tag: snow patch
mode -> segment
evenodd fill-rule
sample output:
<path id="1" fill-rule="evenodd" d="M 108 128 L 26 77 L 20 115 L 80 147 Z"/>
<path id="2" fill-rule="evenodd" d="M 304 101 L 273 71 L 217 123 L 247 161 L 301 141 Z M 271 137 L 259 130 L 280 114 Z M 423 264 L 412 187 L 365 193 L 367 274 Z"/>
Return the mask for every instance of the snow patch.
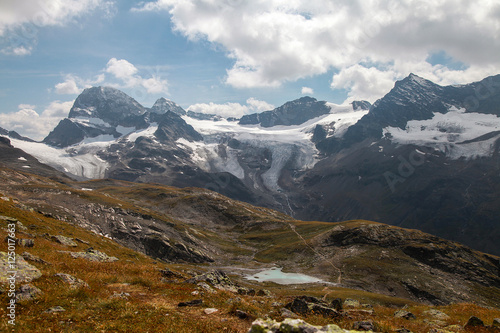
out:
<path id="1" fill-rule="evenodd" d="M 494 150 L 496 140 L 500 137 L 500 133 L 496 134 L 494 133 L 500 131 L 500 118 L 495 115 L 478 113 L 465 113 L 465 109 L 459 109 L 452 106 L 447 114 L 435 113 L 432 119 L 424 120 L 415 120 L 409 121 L 405 129 L 390 127 L 386 127 L 383 131 L 385 136 L 390 137 L 393 142 L 401 144 L 411 144 L 431 147 L 444 153 L 449 157 L 453 159 L 457 159 L 462 157 L 471 158 L 490 156 Z M 480 137 L 487 134 L 492 134 L 483 139 Z"/>
<path id="2" fill-rule="evenodd" d="M 57 169 L 77 176 L 94 179 L 104 177 L 108 164 L 96 155 L 97 151 L 103 148 L 98 145 L 84 145 L 77 147 L 71 147 L 63 149 L 55 148 L 42 143 L 22 141 L 24 140 L 11 139 L 11 144 L 15 147 L 20 149 L 28 153 L 36 158 L 42 163 L 47 164 Z M 104 143 L 109 145 L 109 142 Z"/>

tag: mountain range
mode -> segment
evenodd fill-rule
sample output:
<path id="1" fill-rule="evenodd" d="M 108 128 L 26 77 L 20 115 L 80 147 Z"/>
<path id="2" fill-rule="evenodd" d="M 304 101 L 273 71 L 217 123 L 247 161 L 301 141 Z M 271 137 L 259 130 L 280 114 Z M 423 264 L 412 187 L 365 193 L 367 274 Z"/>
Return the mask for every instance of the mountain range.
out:
<path id="1" fill-rule="evenodd" d="M 162 98 L 148 109 L 119 90 L 108 87 L 93 87 L 84 90 L 76 100 L 67 118 L 63 119 L 42 142 L 34 142 L 6 130 L 0 133 L 9 138 L 11 144 L 74 179 L 81 180 L 109 178 L 144 183 L 156 183 L 181 187 L 199 187 L 215 191 L 234 199 L 280 211 L 300 220 L 335 222 L 356 219 L 372 220 L 401 227 L 417 229 L 494 254 L 500 254 L 500 187 L 499 156 L 500 122 L 500 75 L 488 77 L 481 81 L 459 86 L 441 86 L 412 73 L 372 105 L 364 100 L 345 105 L 337 105 L 305 96 L 272 110 L 245 116 L 239 119 L 187 112 L 175 103 Z M 37 169 L 27 161 L 23 167 Z"/>

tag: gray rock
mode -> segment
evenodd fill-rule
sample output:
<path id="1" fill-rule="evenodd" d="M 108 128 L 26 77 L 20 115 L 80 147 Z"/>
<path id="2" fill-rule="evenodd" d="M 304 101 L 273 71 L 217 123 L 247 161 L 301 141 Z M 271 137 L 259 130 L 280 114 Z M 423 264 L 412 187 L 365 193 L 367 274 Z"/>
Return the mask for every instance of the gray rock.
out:
<path id="1" fill-rule="evenodd" d="M 82 280 L 65 273 L 56 273 L 55 276 L 60 278 L 63 282 L 69 284 L 72 289 L 76 289 L 85 287 L 89 289 L 89 285 L 86 282 Z"/>
<path id="2" fill-rule="evenodd" d="M 16 292 L 16 302 L 22 302 L 34 300 L 40 298 L 43 294 L 43 293 L 40 289 L 36 287 L 31 284 L 25 284 L 20 286 L 20 287 Z"/>
<path id="3" fill-rule="evenodd" d="M 358 332 L 356 331 L 349 331 L 342 329 L 338 326 L 333 324 L 321 327 L 322 326 L 314 326 L 300 319 L 296 319 L 286 318 L 281 322 L 277 322 L 271 319 L 258 319 L 253 322 L 251 327 L 248 333 L 312 333 L 316 332 L 321 333 L 339 333 Z"/>
<path id="4" fill-rule="evenodd" d="M 214 288 L 222 290 L 230 291 L 236 293 L 238 290 L 238 288 L 223 271 L 215 270 L 208 273 L 198 275 L 192 278 L 185 281 L 187 283 L 191 283 L 196 284 L 200 282 L 206 282 L 211 284 Z"/>
<path id="5" fill-rule="evenodd" d="M 108 256 L 106 253 L 90 248 L 84 252 L 71 252 L 71 256 L 76 259 L 77 258 L 83 258 L 90 261 L 99 262 L 109 262 L 107 263 L 118 261 L 119 259 L 115 257 Z"/>
<path id="6" fill-rule="evenodd" d="M 17 239 L 16 241 L 18 245 L 19 245 L 23 247 L 34 247 L 34 240 L 32 239 Z"/>
<path id="7" fill-rule="evenodd" d="M 52 307 L 44 311 L 43 313 L 53 313 L 64 312 L 66 311 L 63 307 L 59 306 L 55 306 L 53 307 Z"/>
<path id="8" fill-rule="evenodd" d="M 361 307 L 361 303 L 357 300 L 353 299 L 346 299 L 343 304 L 343 307 L 346 308 L 357 308 Z"/>
<path id="9" fill-rule="evenodd" d="M 163 277 L 171 279 L 173 278 L 178 279 L 184 279 L 184 276 L 181 274 L 173 271 L 167 268 L 163 269 L 161 269 L 159 270 L 162 276 Z"/>
<path id="10" fill-rule="evenodd" d="M 235 314 L 238 318 L 243 319 L 247 319 L 251 318 L 251 315 L 246 312 L 237 309 L 235 312 Z"/>
<path id="11" fill-rule="evenodd" d="M 15 264 L 9 257 L 8 253 L 4 252 L 0 252 L 0 283 L 8 283 L 13 271 L 17 272 L 15 278 L 16 283 L 27 283 L 39 278 L 43 275 L 42 274 L 39 269 L 32 265 L 27 262 L 23 257 L 19 255 L 15 255 Z"/>
<path id="12" fill-rule="evenodd" d="M 394 317 L 399 318 L 403 318 L 409 320 L 417 319 L 416 318 L 416 316 L 412 313 L 408 311 L 402 309 L 400 310 L 399 310 L 394 313 Z"/>
<path id="13" fill-rule="evenodd" d="M 282 318 L 298 318 L 298 316 L 296 314 L 289 310 L 285 308 L 283 308 L 280 310 Z"/>
<path id="14" fill-rule="evenodd" d="M 297 314 L 304 315 L 313 314 L 313 313 L 322 315 L 325 317 L 336 317 L 340 315 L 338 311 L 333 308 L 329 307 L 329 304 L 325 302 L 314 297 L 306 296 L 299 296 L 285 306 L 288 309 Z"/>
<path id="15" fill-rule="evenodd" d="M 215 308 L 206 308 L 205 310 L 204 308 L 204 313 L 208 315 L 218 312 L 219 310 Z"/>
<path id="16" fill-rule="evenodd" d="M 353 323 L 353 329 L 363 331 L 373 331 L 375 330 L 375 326 L 373 322 L 371 321 L 358 321 Z"/>
<path id="17" fill-rule="evenodd" d="M 69 238 L 61 235 L 57 235 L 51 237 L 52 240 L 63 245 L 71 247 L 76 247 L 78 246 L 76 242 L 74 242 L 72 238 Z"/>
<path id="18" fill-rule="evenodd" d="M 492 327 L 500 328 L 500 318 L 496 318 L 493 320 Z"/>
<path id="19" fill-rule="evenodd" d="M 464 328 L 475 327 L 484 327 L 484 322 L 479 318 L 475 316 L 471 316 L 468 321 L 464 327 Z"/>
<path id="20" fill-rule="evenodd" d="M 130 294 L 126 292 L 115 292 L 108 298 L 115 299 L 115 298 L 128 299 L 130 296 Z"/>
<path id="21" fill-rule="evenodd" d="M 423 312 L 423 314 L 431 316 L 436 319 L 438 320 L 445 321 L 450 319 L 450 317 L 448 315 L 441 311 L 435 309 L 431 309 Z"/>
<path id="22" fill-rule="evenodd" d="M 28 261 L 32 261 L 38 263 L 50 265 L 50 263 L 42 259 L 37 256 L 30 254 L 32 253 L 27 252 L 23 252 L 21 255 L 24 259 Z"/>
<path id="23" fill-rule="evenodd" d="M 256 296 L 260 296 L 271 297 L 272 295 L 272 294 L 269 290 L 265 289 L 259 289 L 256 294 Z"/>
<path id="24" fill-rule="evenodd" d="M 182 302 L 178 303 L 178 307 L 198 306 L 199 305 L 203 304 L 203 300 L 201 299 L 197 299 L 192 301 Z"/>

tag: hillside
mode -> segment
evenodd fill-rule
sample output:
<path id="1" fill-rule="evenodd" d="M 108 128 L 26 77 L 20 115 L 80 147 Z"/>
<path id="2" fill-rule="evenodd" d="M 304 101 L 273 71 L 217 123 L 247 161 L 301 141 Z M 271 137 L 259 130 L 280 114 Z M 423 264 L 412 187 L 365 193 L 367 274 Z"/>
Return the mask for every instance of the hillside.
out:
<path id="1" fill-rule="evenodd" d="M 499 316 L 499 311 L 483 309 L 479 306 L 500 307 L 499 258 L 424 233 L 362 220 L 332 223 L 298 221 L 278 212 L 235 201 L 211 191 L 193 188 L 180 189 L 157 184 L 140 184 L 111 180 L 63 183 L 23 171 L 1 168 L 0 173 L 1 187 L 0 214 L 5 228 L 12 218 L 17 219 L 17 238 L 34 239 L 34 246 L 25 248 L 18 244 L 17 254 L 27 252 L 39 258 L 31 261 L 44 274 L 32 283 L 45 293 L 37 300 L 19 304 L 18 322 L 29 331 L 42 320 L 44 327 L 62 330 L 61 326 L 84 331 L 96 326 L 106 330 L 125 331 L 131 325 L 144 332 L 162 326 L 177 332 L 214 332 L 227 327 L 229 331 L 244 332 L 250 328 L 251 320 L 238 319 L 236 308 L 250 314 L 252 319 L 268 316 L 282 321 L 282 313 L 273 304 L 286 303 L 303 294 L 334 299 L 354 298 L 375 307 L 374 312 L 360 311 L 356 314 L 332 319 L 310 314 L 301 316 L 314 324 L 336 323 L 345 328 L 352 328 L 355 322 L 368 317 L 386 331 L 401 325 L 401 320 L 390 314 L 406 303 L 415 314 L 436 307 L 453 317 L 445 322 L 464 325 L 470 315 L 481 315 L 488 322 Z M 225 271 L 236 284 L 256 290 L 269 289 L 273 297 L 235 295 L 227 290 L 214 293 L 196 291 L 200 286 L 180 283 L 194 274 L 206 272 L 215 269 Z M 316 283 L 286 285 L 248 280 L 250 275 L 274 267 L 281 267 L 285 272 L 304 273 L 321 281 Z M 89 262 L 84 258 L 73 259 L 67 251 L 105 254 L 119 259 L 113 262 Z M 86 282 L 90 288 L 65 287 L 55 273 L 69 274 Z M 177 303 L 203 297 L 203 308 L 218 308 L 218 314 L 206 315 L 200 307 L 177 308 Z M 426 315 L 420 315 L 419 321 L 403 323 L 414 332 L 425 332 L 420 327 L 430 328 L 433 324 L 421 324 Z M 76 240 L 75 247 L 59 244 L 54 237 L 60 235 Z M 67 310 L 56 315 L 40 313 L 57 304 Z M 165 279 L 159 269 L 175 271 Z M 240 298 L 237 305 L 226 303 L 236 297 Z M 5 237 L 7 231 L 3 228 L 0 236 Z M 7 243 L 2 243 L 2 251 L 6 251 Z M 458 307 L 462 313 L 452 315 Z M 464 302 L 478 305 L 457 305 Z"/>

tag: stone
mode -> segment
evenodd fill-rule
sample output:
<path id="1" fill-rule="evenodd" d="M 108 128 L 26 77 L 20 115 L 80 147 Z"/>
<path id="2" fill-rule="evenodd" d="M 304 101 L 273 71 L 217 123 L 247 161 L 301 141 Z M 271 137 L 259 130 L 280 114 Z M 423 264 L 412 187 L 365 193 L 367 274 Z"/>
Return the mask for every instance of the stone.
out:
<path id="1" fill-rule="evenodd" d="M 450 319 L 450 316 L 449 316 L 443 312 L 435 309 L 431 309 L 423 312 L 423 314 L 431 316 L 436 319 L 438 320 L 445 321 Z"/>
<path id="2" fill-rule="evenodd" d="M 87 241 L 77 238 L 73 239 L 77 242 L 88 245 L 89 245 L 91 244 Z"/>
<path id="3" fill-rule="evenodd" d="M 292 302 L 288 303 L 285 307 L 290 310 L 297 314 L 303 315 L 307 315 L 313 313 L 320 314 L 326 317 L 336 317 L 340 315 L 338 311 L 328 306 L 329 304 L 314 297 L 306 296 L 300 296 L 295 298 Z"/>
<path id="4" fill-rule="evenodd" d="M 196 284 L 203 281 L 211 284 L 214 288 L 222 290 L 230 291 L 236 293 L 237 293 L 238 288 L 223 271 L 217 270 L 213 271 L 199 275 L 185 281 L 185 283 L 192 283 Z"/>
<path id="5" fill-rule="evenodd" d="M 296 314 L 289 310 L 285 308 L 283 308 L 280 310 L 282 318 L 298 318 L 298 316 Z"/>
<path id="6" fill-rule="evenodd" d="M 272 297 L 272 293 L 268 290 L 266 289 L 259 289 L 256 294 L 256 296 L 259 296 Z"/>
<path id="7" fill-rule="evenodd" d="M 184 279 L 184 276 L 181 274 L 173 271 L 167 268 L 163 269 L 161 269 L 159 270 L 162 276 L 163 277 L 171 279 L 173 278 L 178 279 Z"/>
<path id="8" fill-rule="evenodd" d="M 84 288 L 89 288 L 89 286 L 86 282 L 71 275 L 64 273 L 56 273 L 54 276 L 58 277 L 65 283 L 69 284 L 72 289 Z"/>
<path id="9" fill-rule="evenodd" d="M 402 309 L 400 310 L 399 310 L 394 313 L 394 317 L 399 318 L 403 318 L 409 320 L 417 319 L 416 318 L 416 316 L 412 313 L 408 311 Z"/>
<path id="10" fill-rule="evenodd" d="M 25 284 L 20 286 L 18 290 L 16 292 L 16 302 L 22 302 L 34 300 L 40 298 L 43 294 L 43 293 L 40 289 L 36 287 L 31 284 Z"/>
<path id="11" fill-rule="evenodd" d="M 9 258 L 9 254 L 5 252 L 0 252 L 0 283 L 8 283 L 12 274 L 8 272 L 16 271 L 15 279 L 16 283 L 27 283 L 39 278 L 43 275 L 42 274 L 39 269 L 34 266 L 30 264 L 21 256 L 16 254 L 15 257 L 15 262 L 12 262 L 13 257 Z"/>
<path id="12" fill-rule="evenodd" d="M 63 307 L 59 306 L 55 306 L 53 307 L 52 307 L 44 311 L 43 313 L 53 313 L 64 312 L 66 311 Z"/>
<path id="13" fill-rule="evenodd" d="M 210 293 L 216 293 L 216 291 L 205 282 L 199 282 L 197 285 L 202 289 Z"/>
<path id="14" fill-rule="evenodd" d="M 342 310 L 342 300 L 339 298 L 335 298 L 337 299 L 332 300 L 330 304 L 330 307 L 338 311 Z"/>
<path id="15" fill-rule="evenodd" d="M 126 292 L 115 292 L 108 298 L 112 299 L 119 298 L 124 299 L 128 299 L 130 298 L 130 294 Z"/>
<path id="16" fill-rule="evenodd" d="M 63 245 L 71 247 L 76 247 L 78 246 L 76 242 L 74 242 L 72 238 L 66 237 L 61 235 L 57 235 L 51 237 L 52 240 Z"/>
<path id="17" fill-rule="evenodd" d="M 399 328 L 401 329 L 396 329 L 396 332 L 399 333 L 413 333 L 413 332 L 405 328 Z"/>
<path id="18" fill-rule="evenodd" d="M 97 262 L 105 262 L 109 263 L 114 262 L 119 260 L 118 258 L 109 256 L 105 253 L 91 248 L 89 249 L 88 249 L 84 252 L 72 252 L 70 253 L 73 258 L 83 258 L 90 261 Z"/>
<path id="19" fill-rule="evenodd" d="M 319 304 L 315 304 L 311 306 L 309 306 L 310 310 L 311 313 L 316 314 L 320 314 L 324 316 L 322 317 L 329 317 L 331 318 L 340 316 L 340 313 L 335 310 L 335 309 L 324 306 Z"/>
<path id="20" fill-rule="evenodd" d="M 195 300 L 185 302 L 181 302 L 178 304 L 178 308 L 179 307 L 197 306 L 203 304 L 203 300 L 201 299 L 197 299 Z"/>
<path id="21" fill-rule="evenodd" d="M 270 319 L 258 319 L 253 322 L 251 327 L 248 333 L 312 333 L 316 332 L 321 333 L 337 333 L 358 332 L 356 331 L 349 331 L 342 329 L 338 326 L 333 324 L 321 327 L 322 326 L 314 326 L 300 319 L 296 319 L 286 318 L 282 322 L 278 322 L 274 320 Z"/>
<path id="22" fill-rule="evenodd" d="M 471 316 L 468 321 L 464 327 L 464 328 L 477 327 L 482 327 L 484 326 L 484 322 L 479 318 L 475 316 Z"/>
<path id="23" fill-rule="evenodd" d="M 50 263 L 28 252 L 23 252 L 21 255 L 24 259 L 28 261 L 32 261 L 38 263 L 50 265 Z"/>
<path id="24" fill-rule="evenodd" d="M 32 239 L 17 239 L 16 241 L 18 245 L 19 245 L 23 247 L 34 247 L 34 240 Z"/>
<path id="25" fill-rule="evenodd" d="M 493 320 L 492 327 L 499 328 L 500 328 L 500 318 L 496 318 Z"/>
<path id="26" fill-rule="evenodd" d="M 375 326 L 373 322 L 371 321 L 358 321 L 353 323 L 353 329 L 363 331 L 373 331 L 375 330 Z"/>
<path id="27" fill-rule="evenodd" d="M 207 316 L 208 315 L 218 312 L 219 310 L 215 308 L 206 308 L 205 310 L 204 308 L 204 312 Z"/>
<path id="28" fill-rule="evenodd" d="M 361 307 L 361 303 L 357 300 L 351 299 L 346 299 L 343 304 L 343 308 L 356 308 Z"/>
<path id="29" fill-rule="evenodd" d="M 247 319 L 252 317 L 247 313 L 241 310 L 236 309 L 238 310 L 235 311 L 235 315 L 240 319 Z"/>

